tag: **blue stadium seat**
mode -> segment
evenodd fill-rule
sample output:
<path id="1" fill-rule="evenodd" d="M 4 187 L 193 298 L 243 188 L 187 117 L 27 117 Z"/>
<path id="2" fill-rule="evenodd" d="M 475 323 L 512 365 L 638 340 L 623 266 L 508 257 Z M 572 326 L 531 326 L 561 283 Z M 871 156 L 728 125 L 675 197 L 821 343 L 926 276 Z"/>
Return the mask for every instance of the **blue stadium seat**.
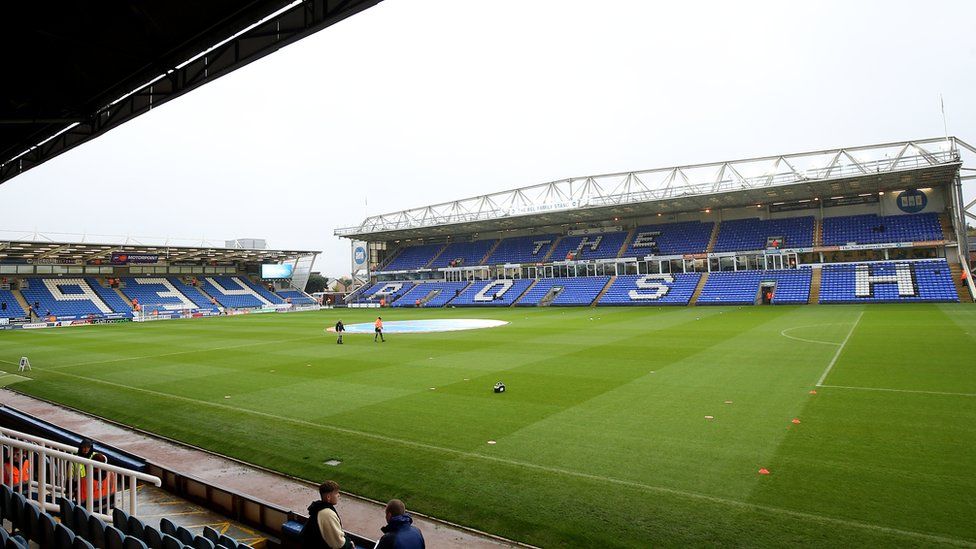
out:
<path id="1" fill-rule="evenodd" d="M 517 279 L 515 280 L 499 280 L 477 281 L 468 286 L 460 295 L 448 303 L 453 306 L 510 306 L 522 295 L 533 281 L 529 279 Z"/>
<path id="2" fill-rule="evenodd" d="M 429 282 L 419 283 L 413 286 L 407 291 L 402 293 L 400 297 L 394 302 L 392 306 L 397 307 L 414 307 L 417 299 L 423 299 L 433 292 L 438 292 L 422 306 L 427 307 L 442 307 L 455 298 L 457 292 L 463 290 L 468 284 L 468 282 L 439 282 Z"/>
<path id="3" fill-rule="evenodd" d="M 725 221 L 721 223 L 713 252 L 722 252 L 760 250 L 767 248 L 767 239 L 771 237 L 783 237 L 782 248 L 804 248 L 813 247 L 814 217 L 809 216 L 778 219 L 762 220 L 756 218 L 740 219 Z"/>
<path id="4" fill-rule="evenodd" d="M 443 244 L 427 244 L 429 245 L 409 246 L 404 247 L 393 259 L 390 263 L 380 269 L 380 271 L 398 271 L 413 270 L 424 268 L 445 245 Z"/>
<path id="5" fill-rule="evenodd" d="M 485 256 L 498 240 L 490 239 L 492 240 L 479 240 L 468 242 L 456 242 L 450 243 L 431 265 L 431 268 L 442 268 L 450 266 L 452 261 L 456 261 L 456 266 L 469 266 L 482 264 Z"/>
<path id="6" fill-rule="evenodd" d="M 303 292 L 296 290 L 281 290 L 277 292 L 277 295 L 294 305 L 298 305 L 317 304 L 316 300 L 309 296 Z"/>
<path id="7" fill-rule="evenodd" d="M 936 241 L 945 239 L 937 213 L 921 213 L 923 214 L 880 216 L 872 214 L 864 215 L 823 218 L 823 242 L 825 246 L 845 245 L 851 243 L 866 244 L 905 242 Z"/>
<path id="8" fill-rule="evenodd" d="M 507 238 L 501 240 L 486 262 L 487 265 L 515 264 L 537 263 L 547 256 L 558 236 L 554 234 L 546 234 L 544 235 L 535 235 Z"/>
<path id="9" fill-rule="evenodd" d="M 767 282 L 775 282 L 772 304 L 806 303 L 809 299 L 812 272 L 808 267 L 799 269 L 757 271 L 711 272 L 696 303 L 700 305 L 751 305 L 756 303 L 762 283 Z"/>
<path id="10" fill-rule="evenodd" d="M 127 313 L 131 314 L 132 310 L 131 306 L 112 288 L 104 286 L 98 279 L 89 277 L 85 279 L 89 285 L 102 300 L 106 304 L 115 312 L 122 313 Z"/>
<path id="11" fill-rule="evenodd" d="M 203 308 L 212 308 L 206 301 L 202 307 L 199 301 L 203 301 L 203 295 L 194 301 L 191 294 L 186 291 L 188 287 L 181 282 L 177 284 L 176 280 L 163 277 L 127 277 L 121 279 L 122 284 L 121 290 L 130 300 L 138 302 L 143 311 L 150 312 L 154 310 L 177 310 Z"/>
<path id="12" fill-rule="evenodd" d="M 115 312 L 103 301 L 84 278 L 30 278 L 23 281 L 28 287 L 21 287 L 21 292 L 29 304 L 38 303 L 39 307 L 36 312 L 41 315 L 46 315 L 47 311 L 58 318 L 67 320 L 83 318 L 92 315 L 99 318 Z"/>
<path id="13" fill-rule="evenodd" d="M 640 226 L 636 229 L 623 256 L 642 258 L 649 255 L 669 255 L 705 253 L 714 227 L 714 222 L 689 221 L 672 223 Z"/>
<path id="14" fill-rule="evenodd" d="M 11 291 L 7 290 L 0 290 L 0 303 L 6 303 L 7 306 L 5 310 L 0 310 L 0 318 L 22 318 L 26 316 L 26 313 L 20 305 Z"/>
<path id="15" fill-rule="evenodd" d="M 853 263 L 824 265 L 822 273 L 820 303 L 907 302 L 958 302 L 958 295 L 946 259 L 932 260 L 870 263 Z"/>
<path id="16" fill-rule="evenodd" d="M 262 294 L 269 293 L 266 289 L 262 290 L 245 277 L 236 277 L 218 276 L 216 277 L 205 277 L 199 280 L 202 288 L 206 293 L 213 297 L 223 306 L 234 308 L 257 308 L 272 305 L 276 302 Z M 279 303 L 284 301 L 275 296 L 275 300 Z"/>
<path id="17" fill-rule="evenodd" d="M 590 305 L 596 298 L 611 278 L 608 276 L 548 278 L 538 279 L 517 303 L 517 306 L 537 306 L 553 288 L 560 288 L 560 291 L 549 305 L 556 306 L 571 306 Z"/>
<path id="18" fill-rule="evenodd" d="M 403 295 L 413 288 L 415 282 L 405 281 L 394 281 L 392 282 L 380 282 L 375 284 L 361 294 L 360 300 L 380 302 L 378 301 L 385 296 L 387 303 L 391 303 L 395 302 Z"/>
<path id="19" fill-rule="evenodd" d="M 678 273 L 674 274 L 638 275 L 619 275 L 597 305 L 687 305 L 692 297 L 701 277 L 701 273 Z"/>
<path id="20" fill-rule="evenodd" d="M 617 257 L 628 235 L 626 231 L 586 235 L 567 236 L 562 238 L 557 245 L 550 259 L 554 261 L 565 261 L 570 253 L 574 254 L 576 260 L 606 259 Z"/>

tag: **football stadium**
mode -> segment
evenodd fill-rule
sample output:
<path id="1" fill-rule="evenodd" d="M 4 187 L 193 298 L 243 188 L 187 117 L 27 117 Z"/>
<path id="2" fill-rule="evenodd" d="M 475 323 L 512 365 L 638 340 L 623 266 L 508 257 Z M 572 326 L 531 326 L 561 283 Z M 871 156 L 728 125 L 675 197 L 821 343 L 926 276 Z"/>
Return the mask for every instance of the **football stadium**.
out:
<path id="1" fill-rule="evenodd" d="M 418 207 L 367 217 L 355 226 L 330 228 L 348 243 L 353 289 L 330 300 L 305 292 L 319 250 L 273 249 L 258 238 L 185 243 L 121 237 L 79 238 L 43 233 L 13 235 L 0 241 L 0 431 L 3 475 L 0 498 L 3 547 L 126 548 L 304 547 L 312 524 L 305 506 L 321 496 L 341 513 L 340 546 L 377 547 L 387 500 L 402 499 L 431 547 L 863 546 L 976 546 L 976 340 L 974 203 L 963 199 L 976 169 L 976 149 L 959 137 L 945 136 L 802 152 L 770 151 L 768 156 L 570 178 Z M 321 2 L 201 5 L 199 36 L 179 38 L 174 59 L 192 58 L 157 81 L 122 65 L 92 81 L 104 98 L 131 91 L 83 120 L 30 118 L 5 135 L 0 181 L 10 179 L 162 103 L 377 3 Z M 39 102 L 72 104 L 81 91 L 46 94 Z M 326 500 L 323 480 L 337 481 L 345 500 Z M 95 64 L 107 54 L 100 50 L 78 54 Z"/>

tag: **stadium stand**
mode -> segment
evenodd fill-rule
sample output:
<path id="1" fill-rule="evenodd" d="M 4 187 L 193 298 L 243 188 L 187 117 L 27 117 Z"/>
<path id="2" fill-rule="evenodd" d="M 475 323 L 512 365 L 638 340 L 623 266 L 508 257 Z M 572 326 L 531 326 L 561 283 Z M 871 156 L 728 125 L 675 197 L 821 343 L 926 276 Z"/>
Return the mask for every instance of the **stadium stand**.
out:
<path id="1" fill-rule="evenodd" d="M 814 217 L 808 216 L 779 219 L 761 220 L 757 218 L 739 219 L 724 221 L 720 224 L 718 238 L 715 245 L 714 252 L 723 252 L 760 250 L 767 248 L 767 239 L 780 236 L 783 240 L 780 247 L 785 248 L 794 248 L 811 247 L 813 242 Z"/>
<path id="2" fill-rule="evenodd" d="M 795 269 L 791 270 L 716 272 L 711 273 L 697 301 L 700 305 L 716 304 L 739 305 L 751 305 L 757 302 L 761 285 L 765 283 L 774 283 L 772 304 L 805 304 L 809 298 L 811 277 L 811 269 Z"/>
<path id="3" fill-rule="evenodd" d="M 13 293 L 9 290 L 0 290 L 0 303 L 6 303 L 6 309 L 0 309 L 0 318 L 19 318 L 26 317 L 26 313 L 20 305 Z"/>
<path id="4" fill-rule="evenodd" d="M 959 300 L 948 264 L 944 259 L 909 262 L 855 263 L 824 265 L 822 273 L 822 286 L 820 294 L 820 303 L 902 302 L 958 302 Z"/>
<path id="5" fill-rule="evenodd" d="M 508 238 L 502 239 L 485 263 L 489 265 L 536 263 L 546 257 L 558 237 L 554 234 L 543 234 Z"/>
<path id="6" fill-rule="evenodd" d="M 249 287 L 270 303 L 273 304 L 281 304 L 285 303 L 284 299 L 275 293 L 269 290 L 264 286 L 247 277 L 235 277 L 235 280 L 244 282 Z"/>
<path id="7" fill-rule="evenodd" d="M 533 282 L 529 279 L 519 279 L 513 280 L 505 279 L 501 280 L 480 281 L 471 284 L 457 297 L 449 302 L 450 305 L 461 306 L 511 306 Z"/>
<path id="8" fill-rule="evenodd" d="M 199 288 L 186 283 L 181 279 L 174 277 L 167 278 L 173 285 L 179 291 L 197 305 L 198 309 L 218 311 L 218 307 L 211 302 L 211 297 Z"/>
<path id="9" fill-rule="evenodd" d="M 430 245 L 408 246 L 403 248 L 389 264 L 382 268 L 383 271 L 395 271 L 412 270 L 424 268 L 444 247 L 444 244 L 428 244 Z"/>
<path id="10" fill-rule="evenodd" d="M 455 262 L 455 266 L 463 266 L 480 265 L 487 254 L 498 240 L 478 240 L 470 242 L 454 242 L 448 245 L 444 250 L 434 261 L 431 265 L 432 268 L 442 268 L 450 266 L 452 262 Z"/>
<path id="11" fill-rule="evenodd" d="M 648 255 L 668 255 L 705 253 L 714 226 L 713 222 L 690 221 L 674 223 L 641 226 L 636 229 L 623 256 L 628 257 L 644 257 Z"/>
<path id="12" fill-rule="evenodd" d="M 386 297 L 387 302 L 395 302 L 401 296 L 407 292 L 413 287 L 415 283 L 406 281 L 398 282 L 383 282 L 377 283 L 372 286 L 362 294 L 362 298 L 367 301 L 379 301 L 382 297 Z"/>
<path id="13" fill-rule="evenodd" d="M 240 277 L 206 277 L 200 280 L 201 287 L 205 292 L 213 297 L 221 304 L 226 307 L 241 308 L 250 308 L 261 307 L 272 304 Z"/>
<path id="14" fill-rule="evenodd" d="M 38 314 L 46 316 L 48 311 L 59 319 L 73 319 L 93 315 L 100 317 L 115 312 L 103 302 L 83 278 L 33 278 L 22 282 L 21 292 L 28 303 L 39 303 Z"/>
<path id="15" fill-rule="evenodd" d="M 124 313 L 131 313 L 132 309 L 130 305 L 116 293 L 114 289 L 105 286 L 98 280 L 94 278 L 86 278 L 85 280 L 102 300 L 107 305 L 115 312 Z"/>
<path id="16" fill-rule="evenodd" d="M 516 306 L 537 306 L 541 304 L 556 306 L 590 305 L 594 301 L 610 279 L 609 275 L 590 277 L 546 278 L 537 280 L 518 302 Z"/>
<path id="17" fill-rule="evenodd" d="M 577 260 L 605 259 L 617 257 L 619 252 L 629 232 L 615 232 L 586 235 L 568 236 L 561 239 L 551 257 L 555 261 L 563 261 L 572 253 Z"/>
<path id="18" fill-rule="evenodd" d="M 469 282 L 425 282 L 414 286 L 402 294 L 393 304 L 394 307 L 415 307 L 417 300 L 421 300 L 421 305 L 425 307 L 440 307 L 445 305 L 457 296 L 457 292 L 463 291 Z"/>
<path id="19" fill-rule="evenodd" d="M 165 310 L 176 310 L 201 308 L 200 304 L 193 300 L 180 288 L 170 279 L 163 277 L 127 277 L 122 279 L 122 292 L 131 300 L 138 303 L 144 311 L 150 311 L 154 309 Z M 207 303 L 204 308 L 210 308 L 211 304 Z"/>
<path id="20" fill-rule="evenodd" d="M 26 549 L 32 547 L 65 549 L 108 548 L 198 548 L 251 549 L 251 547 L 204 525 L 199 535 L 183 527 L 176 527 L 168 518 L 161 519 L 158 528 L 117 508 L 113 510 L 112 523 L 108 524 L 95 514 L 65 498 L 58 498 L 59 520 L 4 484 L 0 489 L 0 505 L 4 509 L 3 517 L 11 526 L 10 531 L 0 527 L 0 545 L 9 549 L 13 547 Z"/>
<path id="21" fill-rule="evenodd" d="M 277 292 L 277 295 L 288 302 L 297 305 L 315 304 L 316 303 L 315 299 L 300 291 L 292 289 L 293 290 L 281 290 Z"/>
<path id="22" fill-rule="evenodd" d="M 823 235 L 824 245 L 831 246 L 853 243 L 866 244 L 943 240 L 944 236 L 938 215 L 934 213 L 921 213 L 923 214 L 882 216 L 872 214 L 840 217 L 828 217 L 823 219 Z"/>
<path id="23" fill-rule="evenodd" d="M 618 276 L 608 290 L 599 301 L 598 305 L 688 305 L 701 277 L 701 273 L 679 273 L 677 274 L 628 275 Z"/>

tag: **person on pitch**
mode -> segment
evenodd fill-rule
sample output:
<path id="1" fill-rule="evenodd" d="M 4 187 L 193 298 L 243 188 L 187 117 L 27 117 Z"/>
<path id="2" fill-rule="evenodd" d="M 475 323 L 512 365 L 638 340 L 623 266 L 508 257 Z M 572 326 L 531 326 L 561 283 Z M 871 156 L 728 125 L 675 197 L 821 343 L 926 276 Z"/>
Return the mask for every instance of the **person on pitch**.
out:
<path id="1" fill-rule="evenodd" d="M 385 338 L 383 336 L 383 322 L 381 317 L 377 317 L 377 318 L 374 324 L 374 342 L 377 342 L 377 336 L 380 340 L 380 342 L 385 342 Z"/>
<path id="2" fill-rule="evenodd" d="M 338 336 L 337 340 L 337 344 L 343 344 L 343 332 L 346 330 L 340 318 L 335 326 L 335 330 Z"/>

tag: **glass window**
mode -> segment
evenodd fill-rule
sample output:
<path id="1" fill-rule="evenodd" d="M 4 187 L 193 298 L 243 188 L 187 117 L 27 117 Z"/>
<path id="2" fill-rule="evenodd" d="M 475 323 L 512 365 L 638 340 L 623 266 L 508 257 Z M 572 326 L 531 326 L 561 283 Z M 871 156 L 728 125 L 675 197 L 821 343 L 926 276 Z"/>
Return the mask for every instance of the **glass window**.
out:
<path id="1" fill-rule="evenodd" d="M 15 274 L 16 272 L 16 266 L 12 265 L 0 265 L 0 274 Z"/>
<path id="2" fill-rule="evenodd" d="M 17 273 L 20 274 L 32 274 L 34 271 L 34 267 L 31 265 L 28 265 L 24 266 L 17 266 Z"/>
<path id="3" fill-rule="evenodd" d="M 36 273 L 39 274 L 50 274 L 54 271 L 53 270 L 51 266 L 37 266 L 36 269 Z"/>
<path id="4" fill-rule="evenodd" d="M 71 266 L 67 268 L 67 272 L 70 274 L 83 274 L 84 272 L 84 268 L 80 266 Z"/>

